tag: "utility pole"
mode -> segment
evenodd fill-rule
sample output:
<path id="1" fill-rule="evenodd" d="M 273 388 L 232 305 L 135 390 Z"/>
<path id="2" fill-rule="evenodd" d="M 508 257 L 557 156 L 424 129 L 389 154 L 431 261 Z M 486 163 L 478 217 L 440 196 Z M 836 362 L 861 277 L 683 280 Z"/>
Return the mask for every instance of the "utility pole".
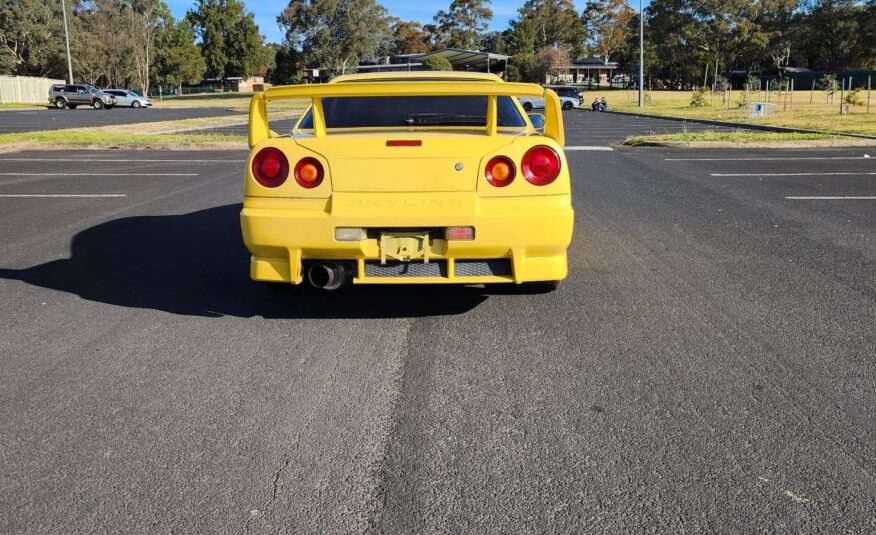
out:
<path id="1" fill-rule="evenodd" d="M 644 23 L 643 0 L 640 0 L 640 40 L 639 69 L 638 92 L 638 107 L 643 107 L 644 103 L 644 95 L 643 91 L 644 79 L 644 68 L 643 64 L 644 60 L 644 40 L 643 36 L 644 28 Z"/>
<path id="2" fill-rule="evenodd" d="M 74 83 L 73 77 L 72 64 L 69 41 L 69 37 L 67 21 L 66 10 L 66 5 L 65 0 L 62 0 L 63 24 L 64 22 L 65 39 L 68 67 L 69 83 L 72 84 Z"/>

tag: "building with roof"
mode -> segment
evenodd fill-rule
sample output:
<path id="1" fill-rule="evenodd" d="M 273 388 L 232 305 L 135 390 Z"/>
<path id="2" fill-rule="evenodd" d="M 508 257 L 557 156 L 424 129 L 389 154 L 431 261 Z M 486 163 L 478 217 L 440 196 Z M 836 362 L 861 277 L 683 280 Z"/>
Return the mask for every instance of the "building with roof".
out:
<path id="1" fill-rule="evenodd" d="M 599 58 L 592 57 L 590 58 L 580 58 L 573 61 L 569 64 L 560 66 L 554 74 L 549 74 L 544 82 L 550 84 L 555 84 L 560 83 L 598 87 L 603 85 L 610 86 L 615 77 L 615 73 L 618 69 L 618 62 L 604 62 Z"/>

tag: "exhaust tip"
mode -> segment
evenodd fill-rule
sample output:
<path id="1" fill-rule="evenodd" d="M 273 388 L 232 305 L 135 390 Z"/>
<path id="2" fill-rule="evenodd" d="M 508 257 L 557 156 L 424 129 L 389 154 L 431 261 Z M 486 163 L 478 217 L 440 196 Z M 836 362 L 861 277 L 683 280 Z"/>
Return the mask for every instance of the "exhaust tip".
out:
<path id="1" fill-rule="evenodd" d="M 340 262 L 316 262 L 311 264 L 307 272 L 307 280 L 312 287 L 319 289 L 329 291 L 337 290 L 349 284 L 352 278 L 352 270 L 347 266 Z"/>

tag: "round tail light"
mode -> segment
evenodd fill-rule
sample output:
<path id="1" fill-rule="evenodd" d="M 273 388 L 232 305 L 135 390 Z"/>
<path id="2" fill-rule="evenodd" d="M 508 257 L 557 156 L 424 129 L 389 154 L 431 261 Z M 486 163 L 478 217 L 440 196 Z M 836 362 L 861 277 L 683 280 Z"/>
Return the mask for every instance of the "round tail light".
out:
<path id="1" fill-rule="evenodd" d="M 490 184 L 496 187 L 504 187 L 510 184 L 513 180 L 516 174 L 516 168 L 512 160 L 504 156 L 496 156 L 487 163 L 485 170 L 485 177 Z"/>
<path id="2" fill-rule="evenodd" d="M 289 175 L 289 163 L 284 153 L 278 149 L 271 147 L 263 149 L 256 154 L 252 161 L 252 172 L 253 176 L 258 183 L 264 187 L 273 188 L 280 186 L 285 182 Z"/>
<path id="3" fill-rule="evenodd" d="M 294 169 L 294 176 L 297 183 L 302 187 L 309 189 L 315 188 L 320 185 L 324 177 L 324 170 L 322 165 L 316 158 L 307 157 L 300 160 L 296 165 Z"/>
<path id="4" fill-rule="evenodd" d="M 561 169 L 561 163 L 560 158 L 555 150 L 547 146 L 542 145 L 531 148 L 524 155 L 521 164 L 521 169 L 522 173 L 528 182 L 538 186 L 543 186 L 552 183 L 557 177 Z"/>

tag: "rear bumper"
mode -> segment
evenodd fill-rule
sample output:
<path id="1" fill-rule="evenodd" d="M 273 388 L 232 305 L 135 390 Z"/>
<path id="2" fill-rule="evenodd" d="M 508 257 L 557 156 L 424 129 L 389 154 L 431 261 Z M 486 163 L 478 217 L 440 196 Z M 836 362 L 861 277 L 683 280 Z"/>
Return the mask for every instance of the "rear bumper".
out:
<path id="1" fill-rule="evenodd" d="M 335 193 L 331 199 L 286 199 L 246 197 L 241 217 L 244 242 L 251 253 L 251 276 L 254 280 L 302 283 L 303 277 L 302 264 L 310 260 L 354 260 L 356 267 L 354 284 L 428 283 L 459 283 L 464 284 L 561 280 L 567 276 L 566 251 L 571 241 L 574 215 L 569 195 L 499 198 L 481 198 L 475 193 L 388 194 Z M 335 227 L 362 227 L 372 229 L 412 229 L 439 228 L 449 226 L 471 226 L 475 228 L 475 239 L 471 241 L 432 240 L 431 269 L 401 269 L 396 273 L 379 267 L 380 252 L 377 238 L 354 242 L 339 242 L 334 239 Z M 499 260 L 487 263 L 467 262 L 473 260 Z"/>

